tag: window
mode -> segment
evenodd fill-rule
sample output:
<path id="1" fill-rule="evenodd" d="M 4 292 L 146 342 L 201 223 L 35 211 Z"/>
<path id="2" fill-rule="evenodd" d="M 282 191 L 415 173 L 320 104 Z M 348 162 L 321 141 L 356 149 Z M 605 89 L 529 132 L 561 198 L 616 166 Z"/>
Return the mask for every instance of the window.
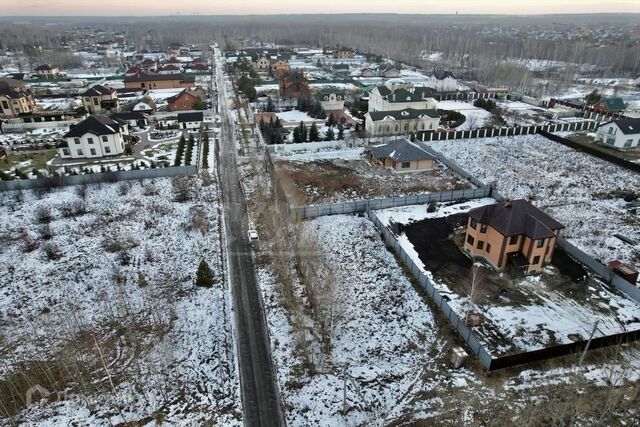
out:
<path id="1" fill-rule="evenodd" d="M 93 144 L 94 143 L 93 138 L 90 137 L 87 139 L 89 144 Z"/>
<path id="2" fill-rule="evenodd" d="M 78 149 L 77 151 L 77 155 L 79 156 L 83 156 L 84 154 L 82 149 Z"/>
<path id="3" fill-rule="evenodd" d="M 471 245 L 475 244 L 474 243 L 474 239 L 471 235 L 467 235 L 467 243 Z"/>
<path id="4" fill-rule="evenodd" d="M 471 219 L 470 226 L 474 229 L 476 229 L 478 223 L 477 222 L 475 219 Z"/>
<path id="5" fill-rule="evenodd" d="M 108 142 L 108 137 L 106 136 L 102 136 L 102 141 L 104 142 Z"/>
<path id="6" fill-rule="evenodd" d="M 63 155 L 67 156 L 70 155 L 70 150 L 67 148 L 63 148 Z"/>
<path id="7" fill-rule="evenodd" d="M 533 260 L 533 263 L 531 264 L 535 265 L 539 264 L 540 260 L 540 256 L 535 256 Z"/>
<path id="8" fill-rule="evenodd" d="M 93 98 L 93 101 L 94 105 L 98 105 L 99 103 L 99 102 L 98 98 Z"/>
<path id="9" fill-rule="evenodd" d="M 625 141 L 624 146 L 625 147 L 631 147 L 633 142 L 633 139 L 629 139 Z"/>
<path id="10" fill-rule="evenodd" d="M 4 109 L 9 109 L 9 105 L 6 101 L 2 101 L 2 105 Z"/>
<path id="11" fill-rule="evenodd" d="M 509 240 L 509 244 L 511 245 L 516 244 L 518 240 L 518 236 L 511 236 Z"/>
<path id="12" fill-rule="evenodd" d="M 92 155 L 96 155 L 96 151 L 95 148 L 91 148 L 90 150 L 90 154 Z"/>
<path id="13" fill-rule="evenodd" d="M 485 224 L 481 224 L 480 231 L 482 233 L 486 233 L 487 229 L 487 225 Z"/>
<path id="14" fill-rule="evenodd" d="M 482 241 L 478 241 L 477 246 L 478 249 L 482 250 L 484 247 L 484 242 Z"/>
<path id="15" fill-rule="evenodd" d="M 74 142 L 75 144 L 79 144 L 81 143 L 80 138 L 74 138 Z"/>
<path id="16" fill-rule="evenodd" d="M 411 167 L 411 163 L 409 162 L 402 162 L 401 167 L 402 169 L 406 169 Z"/>
<path id="17" fill-rule="evenodd" d="M 104 152 L 105 154 L 109 154 L 111 152 L 110 147 L 106 146 L 104 148 Z"/>
<path id="18" fill-rule="evenodd" d="M 537 248 L 542 248 L 544 245 L 545 239 L 539 239 L 537 242 Z"/>
<path id="19" fill-rule="evenodd" d="M 491 248 L 491 244 L 489 243 L 487 243 L 486 250 L 487 253 L 490 253 Z"/>

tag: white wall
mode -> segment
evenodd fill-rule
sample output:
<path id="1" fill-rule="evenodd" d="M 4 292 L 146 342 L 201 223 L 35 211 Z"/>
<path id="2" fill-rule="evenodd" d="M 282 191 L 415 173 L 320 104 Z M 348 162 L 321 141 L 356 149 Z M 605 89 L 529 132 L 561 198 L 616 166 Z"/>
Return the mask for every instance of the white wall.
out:
<path id="1" fill-rule="evenodd" d="M 439 118 L 424 117 L 421 119 L 399 120 L 388 120 L 372 121 L 369 116 L 367 116 L 366 125 L 366 129 L 367 136 L 374 137 L 384 135 L 405 135 L 411 132 L 433 130 L 437 130 L 439 126 Z"/>
<path id="2" fill-rule="evenodd" d="M 69 154 L 64 153 L 65 148 L 58 149 L 62 158 L 70 158 L 74 159 L 83 158 L 101 158 L 101 157 L 118 155 L 123 153 L 125 145 L 122 135 L 118 134 L 99 136 L 88 133 L 78 138 L 79 144 L 75 138 L 66 138 Z M 91 150 L 95 150 L 93 154 Z"/>
<path id="3" fill-rule="evenodd" d="M 613 123 L 609 123 L 599 128 L 596 135 L 596 140 L 604 145 L 611 146 L 617 148 L 632 148 L 640 146 L 640 133 L 626 135 Z"/>

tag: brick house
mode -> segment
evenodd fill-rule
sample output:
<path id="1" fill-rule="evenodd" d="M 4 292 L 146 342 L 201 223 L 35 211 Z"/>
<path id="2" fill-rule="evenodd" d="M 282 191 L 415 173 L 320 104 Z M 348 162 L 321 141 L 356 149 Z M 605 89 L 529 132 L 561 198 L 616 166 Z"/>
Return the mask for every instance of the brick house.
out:
<path id="1" fill-rule="evenodd" d="M 400 138 L 385 144 L 371 146 L 367 151 L 367 156 L 373 163 L 383 167 L 390 168 L 398 172 L 410 172 L 430 170 L 434 168 L 435 164 L 435 160 L 433 156 L 421 147 L 405 138 Z"/>
<path id="2" fill-rule="evenodd" d="M 520 272 L 529 273 L 541 270 L 545 265 L 551 261 L 559 233 L 564 226 L 525 200 L 506 201 L 473 209 L 469 213 L 464 246 L 464 250 L 472 256 L 483 258 L 497 270 L 501 271 L 510 268 Z"/>
<path id="3" fill-rule="evenodd" d="M 284 98 L 298 98 L 302 96 L 306 98 L 310 97 L 309 82 L 302 70 L 294 70 L 282 75 L 279 80 L 279 84 L 280 96 Z"/>
<path id="4" fill-rule="evenodd" d="M 184 111 L 195 110 L 194 105 L 201 102 L 201 99 L 195 92 L 185 88 L 182 92 L 167 99 L 169 112 L 178 111 Z"/>
<path id="5" fill-rule="evenodd" d="M 195 77 L 182 74 L 151 74 L 139 73 L 132 76 L 126 76 L 124 80 L 125 88 L 130 89 L 159 89 L 182 88 L 187 88 L 193 86 L 195 83 Z"/>

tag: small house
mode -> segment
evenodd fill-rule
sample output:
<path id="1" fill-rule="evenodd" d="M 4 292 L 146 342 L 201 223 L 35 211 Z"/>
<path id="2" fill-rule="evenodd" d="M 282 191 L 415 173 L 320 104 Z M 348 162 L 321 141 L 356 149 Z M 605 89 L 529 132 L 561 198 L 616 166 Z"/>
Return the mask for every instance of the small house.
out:
<path id="1" fill-rule="evenodd" d="M 185 130 L 195 130 L 200 129 L 201 125 L 204 120 L 204 116 L 203 112 L 190 112 L 186 113 L 178 113 L 178 120 L 179 128 Z"/>
<path id="2" fill-rule="evenodd" d="M 435 160 L 433 156 L 425 150 L 416 144 L 404 138 L 400 138 L 388 143 L 369 147 L 367 151 L 367 155 L 370 161 L 383 167 L 389 168 L 398 172 L 412 172 L 430 170 L 434 168 L 435 164 Z"/>
<path id="3" fill-rule="evenodd" d="M 618 149 L 623 149 L 636 148 L 640 147 L 640 118 L 629 118 L 616 120 L 605 123 L 598 127 L 595 140 L 598 143 Z"/>

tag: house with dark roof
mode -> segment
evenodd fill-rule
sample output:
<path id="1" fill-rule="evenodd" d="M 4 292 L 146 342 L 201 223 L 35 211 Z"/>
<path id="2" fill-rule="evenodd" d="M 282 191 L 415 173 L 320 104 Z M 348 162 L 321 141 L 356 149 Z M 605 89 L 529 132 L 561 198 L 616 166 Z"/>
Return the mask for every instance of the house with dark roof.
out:
<path id="1" fill-rule="evenodd" d="M 135 127 L 143 127 L 148 126 L 148 115 L 141 111 L 132 111 L 130 112 L 125 112 L 115 113 L 111 115 L 111 118 L 119 122 L 126 122 L 130 128 Z"/>
<path id="2" fill-rule="evenodd" d="M 27 88 L 24 81 L 9 79 L 0 79 L 0 117 L 12 118 L 27 115 L 33 113 L 36 108 L 36 103 L 31 93 Z"/>
<path id="3" fill-rule="evenodd" d="M 95 114 L 88 117 L 76 125 L 72 125 L 70 129 L 63 137 L 66 141 L 66 146 L 59 148 L 60 157 L 65 159 L 98 158 L 112 156 L 122 154 L 125 150 L 125 140 L 129 133 L 127 123 L 122 121 L 117 120 L 104 115 Z"/>
<path id="4" fill-rule="evenodd" d="M 365 114 L 365 131 L 369 137 L 408 135 L 420 131 L 438 130 L 440 120 L 440 116 L 436 109 L 421 109 L 408 108 L 398 111 L 371 111 Z"/>
<path id="5" fill-rule="evenodd" d="M 182 74 L 153 74 L 139 73 L 132 76 L 126 76 L 124 79 L 125 88 L 140 89 L 160 89 L 183 88 L 187 88 L 195 85 L 195 77 Z"/>
<path id="6" fill-rule="evenodd" d="M 507 201 L 472 209 L 469 214 L 464 245 L 464 250 L 473 257 L 482 258 L 492 265 L 498 271 L 512 269 L 517 272 L 529 273 L 541 270 L 545 265 L 551 261 L 559 232 L 565 227 L 526 200 Z"/>
<path id="7" fill-rule="evenodd" d="M 332 111 L 344 111 L 345 94 L 340 91 L 329 88 L 320 90 L 316 96 L 316 97 L 327 114 Z"/>
<path id="8" fill-rule="evenodd" d="M 118 106 L 118 98 L 116 90 L 99 84 L 96 84 L 85 91 L 81 94 L 81 98 L 84 109 L 91 114 L 109 111 L 116 110 Z"/>
<path id="9" fill-rule="evenodd" d="M 435 98 L 436 93 L 435 89 L 427 87 L 415 87 L 411 84 L 401 79 L 391 79 L 384 84 L 376 87 L 370 92 L 368 111 L 382 111 L 403 110 L 408 108 L 421 109 L 434 109 L 438 107 Z"/>
<path id="10" fill-rule="evenodd" d="M 435 160 L 433 156 L 421 147 L 405 138 L 400 138 L 385 144 L 377 145 L 369 147 L 366 154 L 370 161 L 378 165 L 400 172 L 409 172 L 430 170 L 434 168 L 435 164 Z"/>
<path id="11" fill-rule="evenodd" d="M 442 70 L 435 70 L 427 76 L 426 86 L 430 87 L 434 89 L 438 92 L 455 92 L 458 88 L 458 82 L 455 76 L 450 71 Z"/>
<path id="12" fill-rule="evenodd" d="M 180 129 L 187 130 L 196 130 L 200 128 L 202 123 L 204 120 L 204 115 L 202 111 L 198 112 L 178 113 L 178 124 Z"/>
<path id="13" fill-rule="evenodd" d="M 160 74 L 180 74 L 182 70 L 180 66 L 175 64 L 168 64 L 158 70 L 159 75 Z"/>
<path id="14" fill-rule="evenodd" d="M 621 149 L 640 148 L 640 118 L 626 118 L 611 121 L 600 125 L 597 130 L 595 141 L 612 148 Z"/>
<path id="15" fill-rule="evenodd" d="M 58 67 L 48 64 L 44 64 L 35 68 L 34 71 L 37 78 L 44 79 L 54 79 L 58 77 L 59 71 Z"/>
<path id="16" fill-rule="evenodd" d="M 366 68 L 361 70 L 361 77 L 377 77 L 392 78 L 396 78 L 400 76 L 400 70 L 394 66 L 390 64 L 382 64 L 374 68 Z"/>

